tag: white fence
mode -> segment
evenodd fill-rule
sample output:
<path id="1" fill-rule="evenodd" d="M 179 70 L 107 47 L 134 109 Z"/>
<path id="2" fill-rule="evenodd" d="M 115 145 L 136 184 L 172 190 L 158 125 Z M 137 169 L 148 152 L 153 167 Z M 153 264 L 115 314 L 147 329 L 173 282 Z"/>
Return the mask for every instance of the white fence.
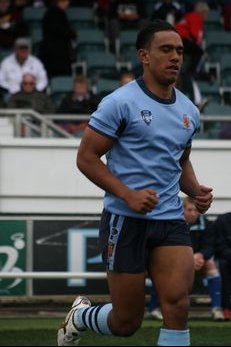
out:
<path id="1" fill-rule="evenodd" d="M 76 167 L 76 156 L 80 139 L 60 139 L 2 138 L 0 141 L 0 214 L 57 214 L 61 215 L 70 214 L 99 214 L 102 209 L 102 199 L 104 192 L 88 180 Z M 231 172 L 231 141 L 227 140 L 196 140 L 193 144 L 191 159 L 197 175 L 201 183 L 214 187 L 214 202 L 210 210 L 211 214 L 223 213 L 231 210 L 231 186 L 230 182 Z"/>

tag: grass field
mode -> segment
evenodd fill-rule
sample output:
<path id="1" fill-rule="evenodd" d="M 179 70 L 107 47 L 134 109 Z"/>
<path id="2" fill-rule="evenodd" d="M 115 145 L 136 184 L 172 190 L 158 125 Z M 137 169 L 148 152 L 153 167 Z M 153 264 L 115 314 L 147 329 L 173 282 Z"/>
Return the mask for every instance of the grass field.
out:
<path id="1" fill-rule="evenodd" d="M 16 319 L 6 318 L 0 318 L 0 346 L 56 346 L 56 331 L 61 321 L 60 318 L 20 318 Z M 156 344 L 161 323 L 157 321 L 148 320 L 144 320 L 142 327 L 136 334 L 128 338 L 121 338 L 101 336 L 88 331 L 80 343 L 81 346 L 154 346 Z M 231 346 L 231 322 L 215 322 L 211 320 L 190 320 L 189 325 L 191 329 L 191 344 L 194 346 Z"/>

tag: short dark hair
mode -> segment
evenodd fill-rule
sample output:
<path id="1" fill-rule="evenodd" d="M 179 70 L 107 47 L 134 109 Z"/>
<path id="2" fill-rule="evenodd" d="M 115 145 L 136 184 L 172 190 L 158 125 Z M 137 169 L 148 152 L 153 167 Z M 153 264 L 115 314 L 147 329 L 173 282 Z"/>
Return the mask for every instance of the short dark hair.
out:
<path id="1" fill-rule="evenodd" d="M 169 23 L 166 21 L 160 19 L 156 19 L 150 23 L 146 24 L 139 32 L 137 36 L 136 43 L 136 47 L 137 51 L 142 48 L 147 48 L 151 41 L 153 37 L 153 36 L 156 32 L 165 31 L 172 31 L 177 32 L 175 28 Z"/>

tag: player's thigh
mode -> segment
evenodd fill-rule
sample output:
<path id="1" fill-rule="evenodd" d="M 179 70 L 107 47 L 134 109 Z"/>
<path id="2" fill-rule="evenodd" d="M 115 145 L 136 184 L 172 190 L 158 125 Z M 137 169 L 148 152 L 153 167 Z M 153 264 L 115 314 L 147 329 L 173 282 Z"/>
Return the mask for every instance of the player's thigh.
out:
<path id="1" fill-rule="evenodd" d="M 191 247 L 187 246 L 162 246 L 153 249 L 151 253 L 149 265 L 149 271 L 150 275 L 154 282 L 157 290 L 160 302 L 176 302 L 182 298 L 187 297 L 192 287 L 194 279 L 194 267 L 193 252 Z"/>
<path id="2" fill-rule="evenodd" d="M 126 321 L 127 320 L 135 319 L 139 321 L 143 319 L 144 310 L 145 302 L 145 273 L 136 273 L 138 274 L 112 272 L 108 272 L 108 284 L 110 292 L 112 303 L 113 308 L 113 312 L 118 318 L 118 319 Z"/>

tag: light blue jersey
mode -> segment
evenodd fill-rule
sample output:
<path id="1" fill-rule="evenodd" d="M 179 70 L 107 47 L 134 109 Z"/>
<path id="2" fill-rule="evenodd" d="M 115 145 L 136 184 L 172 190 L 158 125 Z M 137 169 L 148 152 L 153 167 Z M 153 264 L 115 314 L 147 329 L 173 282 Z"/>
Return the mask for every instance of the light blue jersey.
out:
<path id="1" fill-rule="evenodd" d="M 154 189 L 160 195 L 160 200 L 153 210 L 145 215 L 135 212 L 128 207 L 122 200 L 107 192 L 104 198 L 104 207 L 111 213 L 139 218 L 162 220 L 178 219 L 183 218 L 183 210 L 181 200 L 179 196 L 179 181 L 181 174 L 181 167 L 179 162 L 184 150 L 191 145 L 192 138 L 199 127 L 199 111 L 189 99 L 178 90 L 174 88 L 172 98 L 166 101 L 155 96 L 145 87 L 143 79 L 139 78 L 118 89 L 104 98 L 90 118 L 89 126 L 94 130 L 105 136 L 115 139 L 113 147 L 106 155 L 107 165 L 112 173 L 126 185 L 132 189 L 137 190 L 148 188 Z"/>

